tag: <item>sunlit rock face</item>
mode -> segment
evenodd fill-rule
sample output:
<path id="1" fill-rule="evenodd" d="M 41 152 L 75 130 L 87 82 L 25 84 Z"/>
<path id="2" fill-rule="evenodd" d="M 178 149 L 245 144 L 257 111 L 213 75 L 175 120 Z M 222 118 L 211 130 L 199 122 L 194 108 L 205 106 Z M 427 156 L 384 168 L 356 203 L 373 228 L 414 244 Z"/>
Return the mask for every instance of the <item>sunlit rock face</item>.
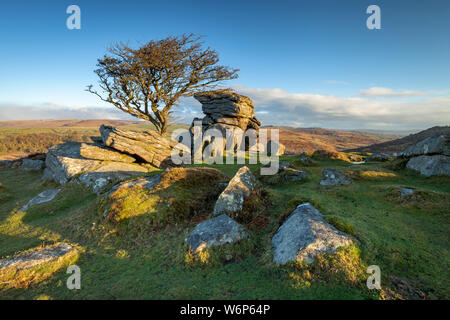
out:
<path id="1" fill-rule="evenodd" d="M 160 168 L 165 166 L 171 164 L 171 154 L 173 147 L 178 143 L 160 135 L 155 131 L 150 131 L 140 132 L 129 130 L 125 130 L 109 126 L 101 125 L 100 130 L 103 143 L 106 146 L 131 156 L 136 157 L 156 167 Z"/>
<path id="2" fill-rule="evenodd" d="M 253 101 L 249 98 L 229 90 L 214 90 L 195 94 L 194 98 L 202 104 L 202 110 L 205 115 L 203 118 L 194 118 L 190 128 L 190 132 L 193 137 L 194 133 L 194 125 L 201 122 L 201 129 L 203 134 L 210 129 L 216 129 L 220 131 L 225 138 L 226 136 L 226 130 L 241 130 L 245 132 L 248 130 L 254 130 L 257 136 L 261 122 L 255 116 Z M 204 140 L 209 142 L 207 136 Z M 245 143 L 245 140 L 238 143 Z"/>
<path id="3" fill-rule="evenodd" d="M 215 205 L 214 210 L 214 215 L 226 214 L 231 214 L 239 211 L 243 209 L 243 205 L 246 198 L 250 195 L 251 191 L 254 191 L 257 186 L 257 182 L 256 178 L 248 167 L 242 166 L 228 184 L 226 188 L 220 195 Z"/>
<path id="4" fill-rule="evenodd" d="M 189 244 L 192 253 L 200 251 L 207 247 L 218 246 L 228 243 L 232 243 L 248 237 L 248 234 L 243 226 L 238 223 L 223 213 L 220 216 L 204 221 L 197 225 L 195 229 L 190 233 L 184 241 Z"/>
<path id="5" fill-rule="evenodd" d="M 332 226 L 322 217 L 322 213 L 308 202 L 299 205 L 291 214 L 287 220 L 280 227 L 272 239 L 274 258 L 274 262 L 278 264 L 285 264 L 291 261 L 302 261 L 308 263 L 312 263 L 319 254 L 335 252 L 338 248 L 352 243 L 351 237 Z"/>
<path id="6" fill-rule="evenodd" d="M 450 176 L 450 134 L 442 134 L 429 137 L 409 147 L 399 155 L 403 158 L 410 158 L 406 165 L 406 168 L 414 170 L 427 177 L 432 176 L 443 175 Z"/>

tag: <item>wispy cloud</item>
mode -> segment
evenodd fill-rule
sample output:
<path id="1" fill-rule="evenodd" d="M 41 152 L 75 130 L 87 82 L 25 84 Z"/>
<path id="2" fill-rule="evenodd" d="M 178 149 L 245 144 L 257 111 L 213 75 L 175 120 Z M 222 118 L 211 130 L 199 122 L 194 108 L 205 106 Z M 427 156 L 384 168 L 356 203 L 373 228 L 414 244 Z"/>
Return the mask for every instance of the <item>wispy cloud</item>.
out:
<path id="1" fill-rule="evenodd" d="M 112 120 L 118 119 L 129 120 L 134 118 L 113 107 L 98 107 L 94 106 L 90 107 L 76 106 L 68 106 L 56 103 L 48 102 L 38 106 L 3 103 L 0 103 L 0 120 L 14 120 L 55 119 L 107 119 Z"/>
<path id="2" fill-rule="evenodd" d="M 329 80 L 325 80 L 325 83 L 329 84 L 338 85 L 343 85 L 347 86 L 351 84 L 350 83 L 345 81 Z"/>
<path id="3" fill-rule="evenodd" d="M 329 95 L 323 95 L 299 93 L 295 94 L 287 92 L 281 89 L 262 89 L 243 87 L 236 87 L 237 91 L 248 96 L 254 100 L 256 114 L 264 124 L 286 125 L 308 127 L 320 127 L 350 129 L 368 128 L 415 129 L 425 128 L 437 125 L 448 125 L 450 121 L 450 97 L 424 97 L 420 100 L 410 101 L 383 101 L 362 97 L 341 97 Z"/>
<path id="4" fill-rule="evenodd" d="M 408 90 L 402 90 L 396 91 L 390 88 L 382 87 L 373 87 L 364 90 L 360 90 L 360 94 L 363 96 L 370 97 L 411 97 L 428 95 L 430 94 L 429 92 L 425 92 Z"/>
<path id="5" fill-rule="evenodd" d="M 342 129 L 382 129 L 399 130 L 422 129 L 437 125 L 450 125 L 450 98 L 444 96 L 428 97 L 424 96 L 410 101 L 386 99 L 378 100 L 368 96 L 344 97 L 339 96 L 301 93 L 289 93 L 284 90 L 275 88 L 269 89 L 261 89 L 242 86 L 233 87 L 237 92 L 250 97 L 254 101 L 256 115 L 262 121 L 263 125 L 280 125 L 300 127 L 318 127 Z M 49 102 L 40 106 L 35 106 L 0 104 L 0 120 L 54 119 L 59 118 L 97 119 L 133 119 L 132 117 L 113 107 L 102 107 L 66 106 Z M 192 98 L 183 98 L 175 109 L 175 114 L 180 121 L 190 123 L 194 117 L 203 117 L 200 103 Z"/>

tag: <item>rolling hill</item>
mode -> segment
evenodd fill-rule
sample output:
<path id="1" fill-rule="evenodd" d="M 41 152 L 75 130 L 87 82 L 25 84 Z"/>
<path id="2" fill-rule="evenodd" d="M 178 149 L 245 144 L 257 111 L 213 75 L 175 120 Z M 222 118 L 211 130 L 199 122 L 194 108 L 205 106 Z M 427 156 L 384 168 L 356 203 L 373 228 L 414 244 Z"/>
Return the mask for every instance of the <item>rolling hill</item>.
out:
<path id="1" fill-rule="evenodd" d="M 388 141 L 400 137 L 398 134 L 389 134 L 373 133 L 358 131 L 353 131 L 337 130 L 317 128 L 303 128 L 281 127 L 269 127 L 272 128 L 278 128 L 280 131 L 280 142 L 286 146 L 286 154 L 299 154 L 303 152 L 313 152 L 320 149 L 331 151 L 343 151 L 347 149 L 360 147 Z"/>
<path id="2" fill-rule="evenodd" d="M 450 133 L 450 126 L 437 126 L 397 139 L 380 143 L 376 143 L 371 145 L 344 150 L 350 152 L 357 152 L 380 153 L 397 153 L 401 152 L 410 146 L 431 136 L 444 133 Z"/>
<path id="3" fill-rule="evenodd" d="M 143 121 L 105 120 L 54 119 L 50 120 L 30 120 L 0 121 L 0 159 L 13 159 L 37 152 L 46 152 L 51 145 L 68 141 L 77 141 L 82 142 L 91 141 L 89 136 L 98 135 L 98 127 L 102 124 L 114 126 L 124 126 L 130 129 L 140 130 L 153 128 L 150 123 Z M 303 152 L 313 152 L 320 149 L 331 151 L 341 151 L 352 148 L 357 148 L 384 142 L 399 138 L 399 134 L 374 133 L 370 132 L 337 130 L 314 128 L 272 127 L 263 127 L 280 129 L 280 142 L 286 146 L 286 154 L 299 154 Z M 171 129 L 182 127 L 188 128 L 187 124 L 171 125 Z"/>

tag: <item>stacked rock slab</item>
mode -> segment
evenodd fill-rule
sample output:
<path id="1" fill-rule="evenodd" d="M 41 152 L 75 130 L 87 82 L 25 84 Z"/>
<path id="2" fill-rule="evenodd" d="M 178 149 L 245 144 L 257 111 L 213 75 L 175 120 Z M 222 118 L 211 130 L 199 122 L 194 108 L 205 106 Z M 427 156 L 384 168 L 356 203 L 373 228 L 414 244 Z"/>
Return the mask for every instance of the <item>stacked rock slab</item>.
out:
<path id="1" fill-rule="evenodd" d="M 94 137 L 94 143 L 85 143 L 69 142 L 58 145 L 50 150 L 46 155 L 43 179 L 50 179 L 62 184 L 72 181 L 82 183 L 95 192 L 100 192 L 109 184 L 126 180 L 133 177 L 146 174 L 150 167 L 161 167 L 171 165 L 171 152 L 177 142 L 165 138 L 153 131 L 140 132 L 116 128 L 109 126 L 101 125 L 100 130 L 101 137 Z"/>
<path id="2" fill-rule="evenodd" d="M 138 164 L 132 163 L 107 160 L 98 160 L 85 158 L 81 154 L 83 148 L 81 143 L 72 142 L 68 142 L 59 145 L 48 151 L 46 158 L 43 179 L 48 179 L 63 184 L 72 181 L 81 182 L 94 191 L 98 192 L 109 183 L 124 180 L 137 175 L 142 175 L 148 172 L 148 169 Z M 105 150 L 104 158 L 111 154 L 114 160 L 120 159 L 119 155 L 115 155 L 113 151 L 98 145 L 89 145 L 98 152 L 103 149 Z M 122 159 L 129 162 L 131 157 L 127 156 Z M 98 153 L 95 157 L 99 158 Z"/>
<path id="3" fill-rule="evenodd" d="M 77 175 L 91 170 L 101 165 L 101 161 L 83 158 L 80 153 L 81 145 L 80 143 L 72 142 L 68 142 L 56 146 L 48 151 L 45 162 L 46 169 L 45 167 L 43 178 L 46 179 L 53 180 L 61 184 L 65 184 L 70 180 Z"/>
<path id="4" fill-rule="evenodd" d="M 217 90 L 198 93 L 194 95 L 194 98 L 202 104 L 202 110 L 205 115 L 203 118 L 194 118 L 190 130 L 192 136 L 194 134 L 193 127 L 196 122 L 202 122 L 202 133 L 209 129 L 217 129 L 221 131 L 224 137 L 227 129 L 233 130 L 236 129 L 240 129 L 245 132 L 246 130 L 253 129 L 258 132 L 261 123 L 255 116 L 253 101 L 249 98 L 229 90 Z"/>
<path id="5" fill-rule="evenodd" d="M 104 145 L 105 145 L 121 152 L 137 157 L 154 166 L 160 168 L 171 164 L 171 156 L 172 148 L 178 143 L 176 142 L 165 138 L 154 131 L 150 131 L 140 132 L 120 129 L 109 126 L 101 125 L 100 130 L 101 135 Z"/>
<path id="6" fill-rule="evenodd" d="M 444 175 L 450 176 L 450 134 L 446 134 L 436 135 L 425 139 L 408 148 L 400 154 L 401 157 L 409 159 L 406 165 L 406 168 L 417 171 L 423 175 L 429 177 L 429 176 Z"/>

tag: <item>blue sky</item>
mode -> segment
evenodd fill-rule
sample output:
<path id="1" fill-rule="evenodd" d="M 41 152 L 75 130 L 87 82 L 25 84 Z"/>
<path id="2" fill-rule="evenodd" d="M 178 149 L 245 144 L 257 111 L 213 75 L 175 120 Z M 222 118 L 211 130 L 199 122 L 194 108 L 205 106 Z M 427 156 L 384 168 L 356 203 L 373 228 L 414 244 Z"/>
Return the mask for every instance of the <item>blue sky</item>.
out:
<path id="1" fill-rule="evenodd" d="M 167 36 L 193 32 L 204 35 L 205 43 L 220 52 L 221 63 L 240 69 L 240 78 L 227 84 L 254 99 L 257 114 L 265 124 L 278 124 L 307 127 L 316 126 L 334 128 L 420 129 L 428 126 L 450 124 L 450 0 L 418 1 L 389 0 L 277 1 L 230 0 L 200 1 L 112 1 L 18 1 L 0 4 L 1 71 L 0 76 L 0 120 L 41 118 L 82 117 L 122 117 L 119 113 L 84 91 L 86 85 L 96 82 L 94 71 L 97 58 L 104 54 L 108 46 L 117 41 L 128 41 L 133 44 Z M 66 25 L 66 7 L 76 3 L 81 9 L 81 30 L 67 30 Z M 376 3 L 381 9 L 381 30 L 369 30 L 366 26 L 366 7 Z M 179 112 L 188 120 L 200 112 L 199 104 L 187 98 L 182 102 Z"/>

